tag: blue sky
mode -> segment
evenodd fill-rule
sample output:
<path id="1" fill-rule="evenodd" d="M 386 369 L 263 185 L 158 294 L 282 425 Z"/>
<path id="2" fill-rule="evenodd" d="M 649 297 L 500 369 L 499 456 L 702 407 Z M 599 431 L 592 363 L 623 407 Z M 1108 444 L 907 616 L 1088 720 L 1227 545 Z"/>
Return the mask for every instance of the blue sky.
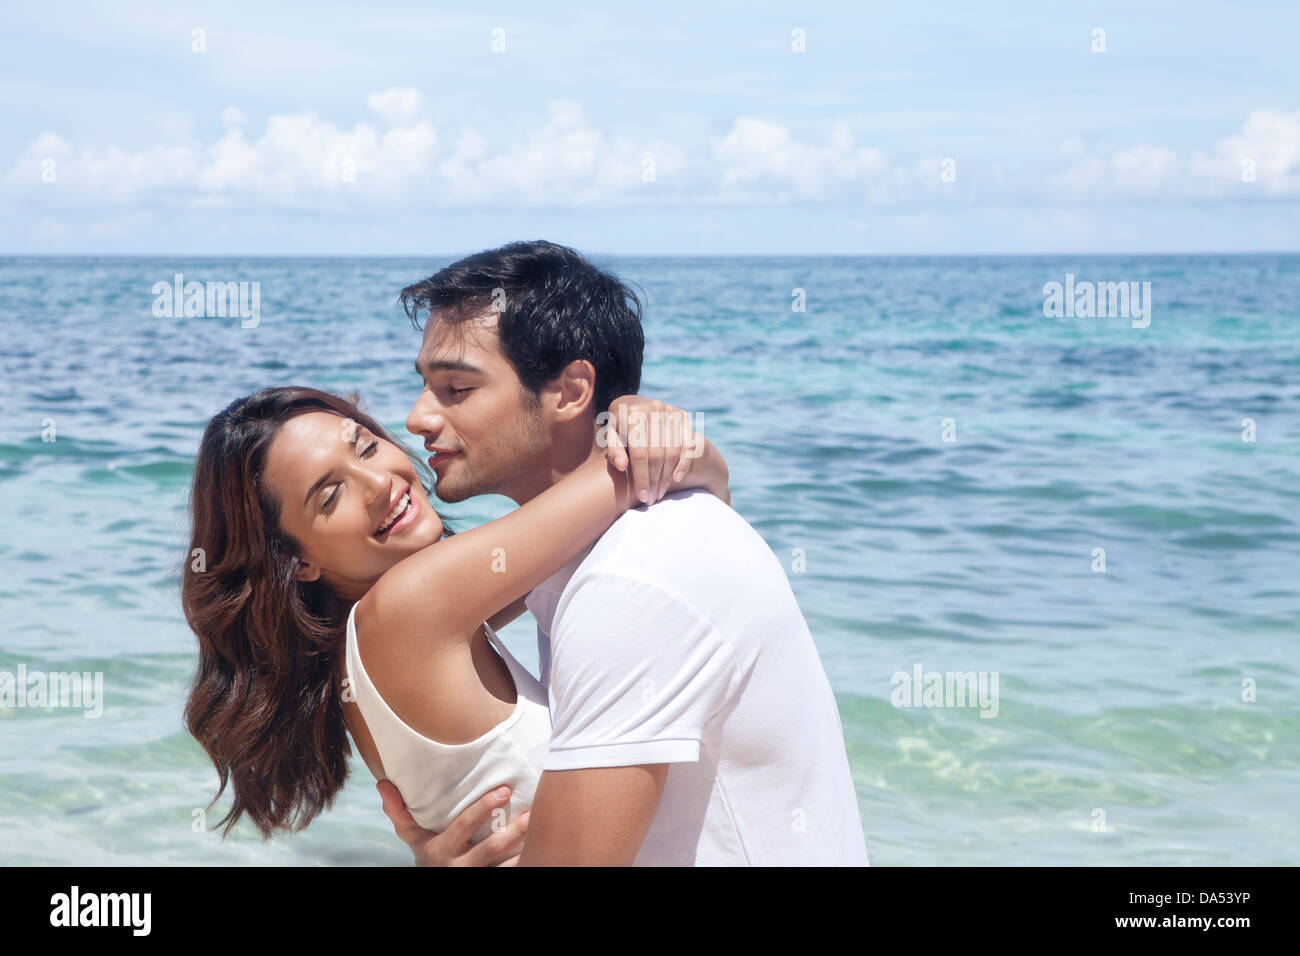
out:
<path id="1" fill-rule="evenodd" d="M 520 238 L 551 238 L 593 253 L 744 254 L 1240 251 L 1300 249 L 1300 3 L 684 3 L 564 5 L 542 1 L 492 4 L 47 3 L 0 11 L 0 253 L 453 254 Z"/>

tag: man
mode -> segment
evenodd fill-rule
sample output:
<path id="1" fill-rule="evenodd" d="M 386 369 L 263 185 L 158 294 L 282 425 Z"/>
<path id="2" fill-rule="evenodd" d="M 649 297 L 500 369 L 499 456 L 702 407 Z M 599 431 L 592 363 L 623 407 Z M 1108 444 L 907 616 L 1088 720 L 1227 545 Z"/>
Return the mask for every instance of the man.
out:
<path id="1" fill-rule="evenodd" d="M 548 689 L 553 735 L 517 865 L 865 865 L 868 861 L 836 704 L 812 640 L 780 564 L 755 531 L 724 503 L 705 493 L 682 492 L 629 512 L 586 552 L 532 592 L 525 601 L 537 620 L 541 683 Z M 639 301 L 627 287 L 563 246 L 529 241 L 466 257 L 400 294 L 409 316 L 428 311 L 417 367 L 426 384 L 406 423 L 430 451 L 440 499 L 451 502 L 491 492 L 525 503 L 593 456 L 603 456 L 596 416 L 618 395 L 638 391 L 643 346 Z M 473 862 L 457 852 L 477 821 L 464 818 L 441 836 L 418 828 L 390 793 L 384 807 L 420 862 Z M 466 818 L 505 802 L 489 794 Z"/>

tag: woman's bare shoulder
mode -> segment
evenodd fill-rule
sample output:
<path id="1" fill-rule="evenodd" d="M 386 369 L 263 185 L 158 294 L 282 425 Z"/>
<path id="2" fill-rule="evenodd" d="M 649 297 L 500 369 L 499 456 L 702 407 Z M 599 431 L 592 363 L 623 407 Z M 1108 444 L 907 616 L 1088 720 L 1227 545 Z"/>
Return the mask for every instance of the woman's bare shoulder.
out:
<path id="1" fill-rule="evenodd" d="M 469 634 L 458 633 L 420 615 L 400 615 L 400 609 L 382 601 L 365 608 L 363 598 L 356 608 L 354 623 L 357 650 L 370 683 L 391 711 L 410 729 L 434 742 L 455 745 L 475 740 L 508 716 L 509 706 L 502 699 L 513 701 L 513 682 L 505 663 L 491 651 L 481 626 Z"/>

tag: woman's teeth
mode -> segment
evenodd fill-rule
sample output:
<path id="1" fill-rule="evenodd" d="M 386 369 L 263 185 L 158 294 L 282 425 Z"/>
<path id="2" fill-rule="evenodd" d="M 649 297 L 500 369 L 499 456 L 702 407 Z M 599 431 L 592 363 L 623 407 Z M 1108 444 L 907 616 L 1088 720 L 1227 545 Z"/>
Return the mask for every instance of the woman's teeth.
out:
<path id="1" fill-rule="evenodd" d="M 409 491 L 403 495 L 396 505 L 394 511 L 376 533 L 377 535 L 381 535 L 387 531 L 392 525 L 404 515 L 410 503 Z"/>

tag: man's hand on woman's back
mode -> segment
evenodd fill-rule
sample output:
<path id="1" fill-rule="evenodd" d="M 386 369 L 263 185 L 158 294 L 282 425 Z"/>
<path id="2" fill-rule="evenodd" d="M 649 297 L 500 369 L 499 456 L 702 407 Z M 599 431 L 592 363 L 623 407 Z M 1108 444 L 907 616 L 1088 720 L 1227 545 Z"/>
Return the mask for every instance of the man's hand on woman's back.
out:
<path id="1" fill-rule="evenodd" d="M 397 836 L 411 848 L 417 866 L 514 866 L 517 862 L 527 828 L 529 815 L 527 811 L 476 845 L 469 842 L 474 833 L 492 817 L 493 812 L 508 805 L 510 793 L 508 787 L 499 787 L 485 794 L 462 812 L 448 828 L 440 833 L 420 827 L 411 815 L 395 785 L 390 780 L 380 780 L 377 786 L 383 802 L 383 808 L 393 824 Z"/>

